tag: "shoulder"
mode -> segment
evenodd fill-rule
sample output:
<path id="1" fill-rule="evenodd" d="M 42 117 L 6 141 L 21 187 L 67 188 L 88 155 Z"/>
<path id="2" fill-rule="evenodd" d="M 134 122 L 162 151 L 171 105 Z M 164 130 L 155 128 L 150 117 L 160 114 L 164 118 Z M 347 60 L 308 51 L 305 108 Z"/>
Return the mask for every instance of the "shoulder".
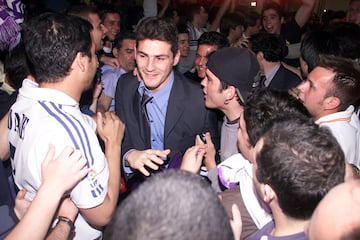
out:
<path id="1" fill-rule="evenodd" d="M 194 91 L 201 91 L 202 88 L 200 84 L 192 79 L 191 79 L 176 71 L 174 71 L 174 87 L 182 86 L 187 89 L 185 90 Z"/>
<path id="2" fill-rule="evenodd" d="M 122 88 L 130 88 L 137 87 L 139 84 L 139 82 L 136 76 L 134 76 L 132 72 L 128 72 L 121 75 L 118 81 L 118 86 L 117 88 L 121 87 Z"/>

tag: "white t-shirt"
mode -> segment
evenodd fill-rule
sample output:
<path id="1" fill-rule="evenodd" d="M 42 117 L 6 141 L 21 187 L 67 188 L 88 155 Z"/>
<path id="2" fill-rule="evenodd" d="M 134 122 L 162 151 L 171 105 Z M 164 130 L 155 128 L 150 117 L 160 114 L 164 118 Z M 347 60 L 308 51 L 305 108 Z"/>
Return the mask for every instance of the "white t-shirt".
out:
<path id="1" fill-rule="evenodd" d="M 65 146 L 70 146 L 81 151 L 87 160 L 87 165 L 90 170 L 88 175 L 80 182 L 75 187 L 70 194 L 72 200 L 78 208 L 91 208 L 100 205 L 104 200 L 107 193 L 109 173 L 107 163 L 105 156 L 100 147 L 95 133 L 96 123 L 89 117 L 81 113 L 77 102 L 67 95 L 62 92 L 53 89 L 43 88 L 39 88 L 35 82 L 25 79 L 19 93 L 17 101 L 12 107 L 9 117 L 9 132 L 10 152 L 14 173 L 15 182 L 20 189 L 25 188 L 27 192 L 26 198 L 30 200 L 34 198 L 41 183 L 41 164 L 44 159 L 48 149 L 49 144 L 53 144 L 56 150 L 55 157 L 63 150 Z M 101 237 L 101 231 L 93 228 L 79 214 L 75 222 L 75 239 L 93 239 Z"/>

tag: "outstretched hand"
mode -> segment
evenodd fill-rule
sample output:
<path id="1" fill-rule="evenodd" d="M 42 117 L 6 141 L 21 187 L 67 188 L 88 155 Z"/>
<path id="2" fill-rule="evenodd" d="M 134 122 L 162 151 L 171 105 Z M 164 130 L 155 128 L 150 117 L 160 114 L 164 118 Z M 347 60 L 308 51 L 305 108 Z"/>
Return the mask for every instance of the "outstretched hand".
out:
<path id="1" fill-rule="evenodd" d="M 169 148 L 165 150 L 160 151 L 162 150 L 147 149 L 142 151 L 138 150 L 134 150 L 130 152 L 126 158 L 126 160 L 129 164 L 131 168 L 140 171 L 143 175 L 148 176 L 151 174 L 146 170 L 145 166 L 149 168 L 154 170 L 158 170 L 159 166 L 157 165 L 161 165 L 165 162 L 160 158 L 166 158 L 170 152 Z"/>

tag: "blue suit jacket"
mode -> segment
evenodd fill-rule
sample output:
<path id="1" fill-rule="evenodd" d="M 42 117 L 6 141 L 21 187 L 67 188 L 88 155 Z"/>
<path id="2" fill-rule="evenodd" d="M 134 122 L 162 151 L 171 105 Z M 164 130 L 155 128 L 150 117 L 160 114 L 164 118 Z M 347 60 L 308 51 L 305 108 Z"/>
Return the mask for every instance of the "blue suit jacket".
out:
<path id="1" fill-rule="evenodd" d="M 175 155 L 183 154 L 187 148 L 194 145 L 196 135 L 206 131 L 210 132 L 216 148 L 219 149 L 219 135 L 217 118 L 215 112 L 206 108 L 204 104 L 204 98 L 200 84 L 186 78 L 181 74 L 174 70 L 174 82 L 170 94 L 165 121 L 164 140 L 164 149 L 172 150 L 168 157 L 168 161 L 171 161 Z M 118 82 L 115 97 L 115 109 L 116 113 L 125 124 L 126 128 L 122 146 L 122 156 L 131 149 L 142 150 L 151 149 L 149 129 L 145 127 L 144 121 L 142 115 L 140 103 L 141 98 L 138 92 L 139 81 L 130 72 L 121 76 Z M 127 175 L 126 179 L 133 177 L 132 175 Z"/>

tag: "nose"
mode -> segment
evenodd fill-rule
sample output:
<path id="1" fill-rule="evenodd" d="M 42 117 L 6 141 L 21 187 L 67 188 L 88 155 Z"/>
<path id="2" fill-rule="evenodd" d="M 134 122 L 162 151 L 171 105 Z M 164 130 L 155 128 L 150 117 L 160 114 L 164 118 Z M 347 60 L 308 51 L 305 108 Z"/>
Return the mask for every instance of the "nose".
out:
<path id="1" fill-rule="evenodd" d="M 108 28 L 106 27 L 102 24 L 100 25 L 101 27 L 101 31 L 102 31 L 104 35 L 108 32 Z"/>
<path id="2" fill-rule="evenodd" d="M 301 84 L 297 86 L 297 88 L 300 92 L 304 92 L 307 91 L 307 90 L 309 86 L 309 84 L 307 80 L 304 80 Z"/>
<path id="3" fill-rule="evenodd" d="M 146 70 L 148 71 L 152 71 L 154 68 L 154 59 L 152 58 L 148 58 L 147 62 L 146 63 Z"/>
<path id="4" fill-rule="evenodd" d="M 201 57 L 199 61 L 199 65 L 202 66 L 206 66 L 207 60 L 205 57 Z"/>
<path id="5" fill-rule="evenodd" d="M 206 75 L 201 82 L 201 85 L 204 89 L 207 85 L 207 80 L 208 82 Z"/>

